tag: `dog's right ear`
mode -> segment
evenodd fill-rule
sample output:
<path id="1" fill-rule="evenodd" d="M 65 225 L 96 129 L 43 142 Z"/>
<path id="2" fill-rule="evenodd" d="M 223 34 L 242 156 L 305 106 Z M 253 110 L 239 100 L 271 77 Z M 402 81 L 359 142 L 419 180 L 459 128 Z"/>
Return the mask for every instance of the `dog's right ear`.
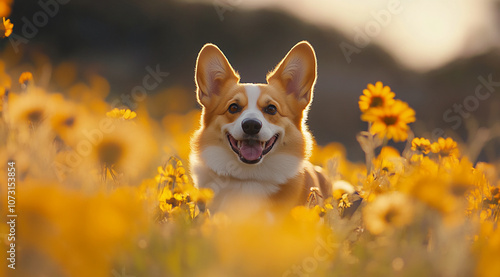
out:
<path id="1" fill-rule="evenodd" d="M 282 85 L 286 94 L 294 95 L 300 108 L 303 109 L 307 108 L 313 97 L 313 89 L 317 76 L 317 65 L 316 56 L 313 48 L 306 40 L 298 43 L 292 48 L 281 62 L 276 66 L 275 70 L 269 73 L 267 77 L 268 83 L 275 82 Z"/>
<path id="2" fill-rule="evenodd" d="M 195 75 L 195 80 L 197 88 L 197 98 L 199 103 L 204 106 L 208 106 L 215 95 L 219 95 L 223 87 L 232 82 L 237 83 L 239 80 L 239 75 L 235 72 L 222 52 L 215 44 L 205 44 L 199 53 L 196 64 Z"/>

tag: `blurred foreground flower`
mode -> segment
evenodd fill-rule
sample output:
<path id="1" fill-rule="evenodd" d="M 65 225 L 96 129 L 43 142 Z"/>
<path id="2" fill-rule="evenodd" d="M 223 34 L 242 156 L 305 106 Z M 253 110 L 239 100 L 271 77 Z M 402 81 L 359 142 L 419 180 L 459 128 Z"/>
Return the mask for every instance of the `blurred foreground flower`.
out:
<path id="1" fill-rule="evenodd" d="M 0 161 L 15 160 L 18 185 L 19 239 L 16 250 L 19 265 L 18 276 L 109 276 L 124 268 L 132 276 L 449 276 L 498 276 L 500 192 L 497 163 L 478 163 L 475 167 L 465 155 L 459 159 L 456 141 L 441 138 L 432 146 L 426 138 L 415 138 L 402 155 L 398 149 L 383 144 L 377 136 L 405 140 L 415 113 L 405 103 L 394 99 L 393 93 L 381 84 L 369 86 L 363 101 L 371 118 L 370 125 L 379 131 L 376 136 L 364 131 L 365 139 L 361 145 L 367 156 L 367 165 L 349 162 L 344 146 L 336 143 L 315 147 L 311 161 L 324 169 L 336 189 L 319 204 L 317 191 L 311 191 L 308 203 L 294 208 L 280 217 L 268 210 L 256 215 L 246 213 L 253 200 L 235 199 L 231 212 L 210 214 L 209 204 L 214 195 L 213 190 L 196 188 L 182 160 L 188 158 L 190 135 L 199 123 L 200 112 L 196 110 L 186 114 L 169 114 L 163 117 L 161 126 L 149 117 L 147 110 L 138 109 L 139 119 L 129 120 L 137 115 L 129 110 L 112 110 L 104 117 L 110 106 L 103 100 L 109 92 L 109 84 L 101 77 L 93 77 L 90 85 L 72 85 L 73 78 L 64 77 L 69 94 L 52 94 L 34 85 L 22 93 L 10 91 L 11 80 L 0 61 L 0 87 L 3 91 L 6 109 L 0 115 L 0 141 Z M 159 148 L 168 153 L 178 153 L 180 158 L 172 157 L 160 167 L 155 167 L 165 160 Z M 65 174 L 55 177 L 53 164 L 61 164 Z M 103 170 L 115 180 L 112 187 L 100 174 Z M 6 224 L 1 224 L 0 233 L 5 239 L 9 231 Z M 0 186 L 0 195 L 7 195 L 7 186 Z M 7 177 L 6 167 L 0 167 L 0 173 Z M 156 141 L 167 143 L 158 148 Z M 342 217 L 353 208 L 357 210 Z M 418 163 L 412 160 L 419 155 Z"/>
<path id="2" fill-rule="evenodd" d="M 19 237 L 24 238 L 19 243 L 19 249 L 23 249 L 23 253 L 20 257 L 23 265 L 18 268 L 20 276 L 32 276 L 29 269 L 35 269 L 39 272 L 44 272 L 49 276 L 55 276 L 61 274 L 69 276 L 109 276 L 113 262 L 125 251 L 130 251 L 148 225 L 148 218 L 137 196 L 136 189 L 131 187 L 123 188 L 107 193 L 88 194 L 66 188 L 60 185 L 39 183 L 33 180 L 28 181 L 18 188 L 23 197 L 23 201 L 19 201 L 18 211 L 24 216 L 19 217 Z M 44 261 L 43 266 L 38 262 Z"/>
<path id="3" fill-rule="evenodd" d="M 139 176 L 144 168 L 148 166 L 152 156 L 156 149 L 156 145 L 150 133 L 144 130 L 144 127 L 133 122 L 111 120 L 109 127 L 109 131 L 105 132 L 100 132 L 97 128 L 88 132 L 93 136 L 101 136 L 92 150 L 91 155 L 96 164 L 101 164 L 105 179 L 108 172 L 116 183 L 119 179 L 116 174 L 124 174 L 132 178 Z"/>
<path id="4" fill-rule="evenodd" d="M 0 0 L 0 17 L 4 17 L 9 15 L 11 11 L 11 7 L 13 0 Z"/>
<path id="5" fill-rule="evenodd" d="M 405 195 L 394 192 L 395 193 L 385 194 L 378 197 L 371 203 L 369 203 L 364 211 L 364 218 L 367 229 L 372 233 L 376 235 L 393 230 L 407 225 L 413 221 L 413 207 L 411 202 Z"/>
<path id="6" fill-rule="evenodd" d="M 11 124 L 18 126 L 30 125 L 31 127 L 35 127 L 43 123 L 63 102 L 63 97 L 59 94 L 49 94 L 40 89 L 36 89 L 27 93 L 19 95 L 17 94 L 9 94 L 9 110 L 7 116 Z"/>

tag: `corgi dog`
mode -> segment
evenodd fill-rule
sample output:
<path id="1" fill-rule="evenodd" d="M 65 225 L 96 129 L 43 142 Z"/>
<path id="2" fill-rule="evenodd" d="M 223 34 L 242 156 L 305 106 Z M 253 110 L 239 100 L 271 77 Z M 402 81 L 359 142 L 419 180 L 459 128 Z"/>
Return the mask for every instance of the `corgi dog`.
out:
<path id="1" fill-rule="evenodd" d="M 195 77 L 197 100 L 202 107 L 201 126 L 193 135 L 191 143 L 190 168 L 195 184 L 201 188 L 211 188 L 214 192 L 214 198 L 210 206 L 212 210 L 231 210 L 236 203 L 259 207 L 288 209 L 306 203 L 312 190 L 319 195 L 318 200 L 331 194 L 331 185 L 320 169 L 307 162 L 312 150 L 312 136 L 306 125 L 307 113 L 313 97 L 313 90 L 317 76 L 317 64 L 314 49 L 307 41 L 301 41 L 293 47 L 273 71 L 267 74 L 267 84 L 239 83 L 240 78 L 219 48 L 213 44 L 206 44 L 199 53 L 196 64 Z"/>

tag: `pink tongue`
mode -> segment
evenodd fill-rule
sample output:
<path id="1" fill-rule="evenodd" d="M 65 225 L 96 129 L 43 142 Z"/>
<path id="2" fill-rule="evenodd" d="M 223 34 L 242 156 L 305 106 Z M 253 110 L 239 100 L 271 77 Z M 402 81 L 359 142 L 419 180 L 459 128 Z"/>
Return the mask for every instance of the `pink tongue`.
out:
<path id="1" fill-rule="evenodd" d="M 263 151 L 261 144 L 258 142 L 253 142 L 249 143 L 248 141 L 242 141 L 242 144 L 240 149 L 239 149 L 241 156 L 247 160 L 251 161 L 256 160 L 262 155 L 262 151 Z"/>

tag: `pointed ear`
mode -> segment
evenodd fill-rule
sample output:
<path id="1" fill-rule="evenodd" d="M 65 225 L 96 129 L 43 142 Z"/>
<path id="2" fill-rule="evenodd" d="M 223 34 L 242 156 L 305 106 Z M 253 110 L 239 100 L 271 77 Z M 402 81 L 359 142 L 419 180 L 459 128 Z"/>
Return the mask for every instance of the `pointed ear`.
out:
<path id="1" fill-rule="evenodd" d="M 278 82 L 284 88 L 287 94 L 291 94 L 295 96 L 299 102 L 299 104 L 304 110 L 312 99 L 313 87 L 315 83 L 317 74 L 316 67 L 316 58 L 314 50 L 310 44 L 306 41 L 302 41 L 295 45 L 288 53 L 282 61 L 278 64 L 274 70 L 267 75 L 267 83 Z"/>
<path id="2" fill-rule="evenodd" d="M 205 44 L 198 55 L 195 72 L 195 80 L 197 88 L 197 94 L 198 102 L 205 107 L 215 95 L 219 95 L 223 86 L 225 86 L 229 82 L 233 82 L 237 83 L 239 80 L 239 76 L 233 69 L 220 49 L 215 44 Z"/>

